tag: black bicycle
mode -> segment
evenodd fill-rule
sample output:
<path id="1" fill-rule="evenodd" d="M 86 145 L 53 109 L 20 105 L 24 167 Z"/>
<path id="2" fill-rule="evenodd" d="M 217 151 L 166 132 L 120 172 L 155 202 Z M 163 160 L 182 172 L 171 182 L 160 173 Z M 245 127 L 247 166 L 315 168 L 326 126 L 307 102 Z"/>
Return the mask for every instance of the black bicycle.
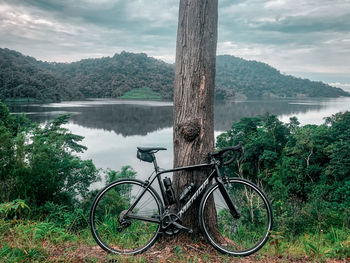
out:
<path id="1" fill-rule="evenodd" d="M 235 160 L 235 156 L 227 160 L 227 153 L 239 154 L 243 152 L 243 147 L 241 143 L 237 146 L 226 148 L 218 152 L 208 154 L 209 159 L 208 163 L 165 170 L 160 170 L 156 162 L 155 153 L 166 148 L 156 147 L 138 147 L 137 156 L 140 160 L 153 163 L 155 172 L 145 182 L 135 179 L 120 179 L 110 184 L 100 191 L 93 203 L 90 214 L 90 222 L 92 234 L 96 241 L 105 251 L 118 254 L 136 254 L 144 251 L 153 245 L 160 233 L 167 235 L 173 235 L 182 230 L 191 234 L 192 230 L 182 225 L 181 219 L 191 205 L 206 188 L 207 190 L 202 197 L 199 212 L 199 222 L 203 234 L 212 245 L 221 252 L 235 256 L 247 256 L 257 251 L 266 243 L 272 224 L 272 211 L 268 200 L 262 190 L 249 181 L 241 178 L 231 178 L 220 172 L 221 167 L 229 164 Z M 174 194 L 170 178 L 166 177 L 162 180 L 161 175 L 184 170 L 193 170 L 206 168 L 210 171 L 205 181 L 197 189 L 191 183 L 178 198 Z M 152 185 L 156 178 L 159 184 L 160 197 Z M 177 213 L 171 213 L 170 206 L 177 206 Z M 208 216 L 214 212 L 215 216 Z"/>

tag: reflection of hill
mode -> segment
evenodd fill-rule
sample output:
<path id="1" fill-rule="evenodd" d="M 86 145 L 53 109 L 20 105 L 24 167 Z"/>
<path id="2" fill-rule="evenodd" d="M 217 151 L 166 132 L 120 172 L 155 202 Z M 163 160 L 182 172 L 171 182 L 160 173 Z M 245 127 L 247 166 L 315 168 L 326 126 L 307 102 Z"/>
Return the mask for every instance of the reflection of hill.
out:
<path id="1" fill-rule="evenodd" d="M 165 106 L 126 104 L 104 104 L 102 105 L 90 105 L 87 107 L 71 106 L 54 108 L 52 106 L 48 108 L 44 106 L 43 107 L 23 106 L 16 108 L 10 108 L 16 112 L 25 112 L 38 113 L 26 115 L 31 119 L 41 123 L 52 120 L 60 114 L 72 112 L 71 120 L 73 123 L 84 127 L 112 131 L 123 136 L 142 135 L 161 129 L 173 127 L 173 106 Z M 298 113 L 310 110 L 320 109 L 323 106 L 314 104 L 290 104 L 291 100 L 261 100 L 257 101 L 233 102 L 235 101 L 218 102 L 215 106 L 215 115 L 214 120 L 215 130 L 222 131 L 230 129 L 233 122 L 238 121 L 243 117 L 262 115 L 267 112 L 277 115 Z"/>
<path id="2" fill-rule="evenodd" d="M 222 131 L 228 130 L 232 127 L 232 123 L 238 121 L 243 117 L 247 117 L 259 115 L 263 115 L 267 112 L 275 115 L 290 114 L 302 112 L 306 112 L 312 109 L 319 109 L 323 106 L 319 105 L 305 104 L 291 104 L 286 100 L 259 100 L 257 101 L 246 101 L 242 102 L 228 101 L 222 103 L 220 102 L 215 105 L 215 113 L 214 120 L 215 130 Z"/>
<path id="3" fill-rule="evenodd" d="M 71 118 L 74 123 L 85 127 L 108 130 L 124 136 L 141 135 L 145 135 L 156 130 L 171 127 L 173 122 L 173 110 L 172 106 L 155 107 L 138 105 L 122 105 L 107 105 L 96 107 L 91 107 L 81 108 L 81 114 L 73 115 Z"/>
<path id="4" fill-rule="evenodd" d="M 81 108 L 81 114 L 71 116 L 74 123 L 85 127 L 108 130 L 124 136 L 143 135 L 160 129 L 172 127 L 173 121 L 173 108 L 170 106 L 160 107 L 136 105 L 103 105 L 105 106 Z M 322 107 L 321 105 L 300 104 L 290 104 L 284 100 L 258 100 L 260 101 L 230 102 L 218 102 L 215 106 L 215 115 L 214 120 L 215 130 L 223 131 L 231 128 L 233 122 L 238 121 L 243 117 L 263 115 L 267 112 L 277 115 L 298 113 L 299 112 L 305 112 L 311 109 L 318 109 Z"/>

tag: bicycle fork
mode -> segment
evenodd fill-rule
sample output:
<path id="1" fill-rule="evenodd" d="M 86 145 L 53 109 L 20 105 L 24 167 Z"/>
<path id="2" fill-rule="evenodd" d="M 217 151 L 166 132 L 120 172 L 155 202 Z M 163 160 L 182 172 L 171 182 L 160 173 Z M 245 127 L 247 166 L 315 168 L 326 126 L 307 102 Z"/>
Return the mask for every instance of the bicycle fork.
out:
<path id="1" fill-rule="evenodd" d="M 219 176 L 216 178 L 217 184 L 218 182 L 219 189 L 229 209 L 230 213 L 233 217 L 233 218 L 238 219 L 240 218 L 240 215 L 232 201 L 230 197 L 222 179 L 222 177 L 220 177 L 220 173 L 217 167 L 217 172 Z"/>

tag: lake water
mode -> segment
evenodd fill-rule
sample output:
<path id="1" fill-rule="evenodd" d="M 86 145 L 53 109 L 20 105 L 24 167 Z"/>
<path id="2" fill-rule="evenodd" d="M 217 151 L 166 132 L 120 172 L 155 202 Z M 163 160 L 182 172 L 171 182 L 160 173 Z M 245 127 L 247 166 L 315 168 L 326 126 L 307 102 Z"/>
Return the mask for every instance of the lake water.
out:
<path id="1" fill-rule="evenodd" d="M 173 111 L 172 102 L 138 101 L 133 101 L 106 99 L 91 99 L 93 100 L 43 104 L 10 106 L 12 112 L 24 113 L 32 120 L 42 123 L 52 120 L 60 114 L 71 113 L 71 118 L 66 127 L 76 134 L 84 136 L 83 144 L 89 149 L 81 156 L 85 159 L 92 159 L 97 168 L 120 170 L 123 165 L 131 165 L 138 174 L 138 178 L 143 179 L 147 178 L 153 170 L 152 164 L 139 161 L 136 157 L 136 146 L 160 146 L 165 147 L 169 150 L 157 153 L 157 160 L 160 167 L 165 168 L 171 168 L 173 160 L 172 133 Z M 234 121 L 239 121 L 242 117 L 262 115 L 268 112 L 276 115 L 284 122 L 288 122 L 291 116 L 296 116 L 302 124 L 320 124 L 324 122 L 323 118 L 339 112 L 350 110 L 350 98 L 340 98 L 336 99 L 296 99 L 235 101 L 217 102 L 215 106 L 215 136 L 229 129 Z"/>

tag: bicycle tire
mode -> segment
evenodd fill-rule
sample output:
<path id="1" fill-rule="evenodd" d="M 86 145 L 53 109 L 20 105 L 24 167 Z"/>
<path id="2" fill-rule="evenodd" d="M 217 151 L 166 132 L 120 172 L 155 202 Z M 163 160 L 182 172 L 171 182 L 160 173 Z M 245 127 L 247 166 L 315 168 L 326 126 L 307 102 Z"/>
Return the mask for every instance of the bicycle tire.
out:
<path id="1" fill-rule="evenodd" d="M 230 213 L 227 205 L 220 191 L 218 182 L 209 188 L 202 198 L 199 211 L 199 216 L 200 226 L 203 234 L 214 247 L 222 253 L 234 256 L 247 256 L 252 254 L 261 249 L 268 239 L 269 233 L 272 227 L 272 211 L 271 206 L 265 194 L 254 184 L 247 180 L 239 178 L 230 178 L 224 183 L 227 190 L 232 201 L 240 215 L 240 219 L 235 219 Z"/>
<path id="2" fill-rule="evenodd" d="M 110 184 L 101 190 L 94 200 L 90 213 L 90 225 L 92 234 L 95 240 L 101 248 L 110 253 L 135 255 L 144 251 L 154 244 L 159 234 L 161 224 L 152 222 L 147 222 L 143 220 L 130 219 L 126 222 L 131 223 L 120 231 L 117 229 L 121 227 L 119 219 L 123 211 L 127 211 L 133 202 L 142 192 L 146 188 L 146 183 L 142 181 L 134 179 L 121 179 Z M 131 214 L 152 218 L 160 218 L 163 211 L 163 205 L 159 196 L 153 188 L 149 187 L 133 209 Z"/>

